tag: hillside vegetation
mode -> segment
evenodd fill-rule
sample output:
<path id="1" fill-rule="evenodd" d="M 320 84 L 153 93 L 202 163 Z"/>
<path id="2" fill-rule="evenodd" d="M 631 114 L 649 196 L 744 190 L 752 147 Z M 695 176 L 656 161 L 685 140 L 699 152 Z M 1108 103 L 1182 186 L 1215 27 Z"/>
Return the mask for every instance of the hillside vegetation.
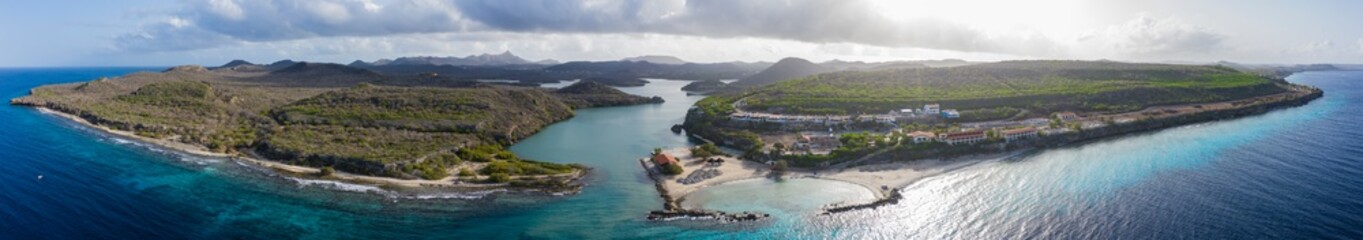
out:
<path id="1" fill-rule="evenodd" d="M 926 103 L 942 103 L 944 108 L 971 109 L 1016 108 L 1045 112 L 1065 110 L 1078 111 L 1129 111 L 1155 105 L 1220 101 L 1285 92 L 1274 80 L 1224 67 L 1072 61 L 1012 61 L 947 68 L 896 69 L 877 71 L 855 71 L 831 73 L 784 81 L 742 93 L 745 106 L 751 110 L 818 114 L 880 113 L 896 109 L 918 107 Z"/>
<path id="2" fill-rule="evenodd" d="M 297 63 L 271 71 L 270 67 L 241 62 L 229 67 L 210 69 L 196 66 L 176 67 L 161 73 L 137 73 L 117 78 L 46 86 L 33 89 L 30 95 L 12 100 L 13 104 L 45 107 L 78 116 L 95 124 L 152 138 L 203 146 L 209 151 L 262 156 L 270 160 L 315 167 L 329 167 L 346 172 L 384 177 L 438 179 L 457 174 L 489 181 L 517 183 L 520 175 L 556 175 L 574 172 L 582 167 L 524 160 L 501 147 L 534 134 L 546 125 L 572 117 L 572 108 L 653 102 L 648 98 L 630 95 L 605 86 L 587 86 L 559 92 L 533 87 L 499 86 L 432 76 L 387 76 L 370 71 L 336 64 Z M 533 178 L 522 184 L 543 184 Z"/>
<path id="3" fill-rule="evenodd" d="M 655 96 L 651 98 L 647 98 L 628 94 L 620 90 L 613 88 L 602 83 L 591 81 L 581 81 L 570 86 L 559 89 L 553 91 L 553 94 L 561 100 L 574 108 L 581 108 L 613 106 L 643 104 L 644 103 L 662 103 L 664 100 L 660 97 Z"/>

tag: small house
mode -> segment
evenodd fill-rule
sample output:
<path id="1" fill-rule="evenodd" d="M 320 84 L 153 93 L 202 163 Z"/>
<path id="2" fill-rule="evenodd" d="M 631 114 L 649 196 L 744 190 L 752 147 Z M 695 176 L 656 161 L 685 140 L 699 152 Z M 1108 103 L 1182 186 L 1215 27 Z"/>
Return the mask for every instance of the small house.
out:
<path id="1" fill-rule="evenodd" d="M 915 131 L 908 134 L 912 140 L 916 144 L 924 143 L 932 141 L 934 134 L 930 132 L 922 131 Z"/>
<path id="2" fill-rule="evenodd" d="M 654 155 L 652 159 L 656 165 L 660 166 L 664 166 L 674 164 L 679 164 L 679 161 L 674 157 L 666 153 L 660 153 Z"/>

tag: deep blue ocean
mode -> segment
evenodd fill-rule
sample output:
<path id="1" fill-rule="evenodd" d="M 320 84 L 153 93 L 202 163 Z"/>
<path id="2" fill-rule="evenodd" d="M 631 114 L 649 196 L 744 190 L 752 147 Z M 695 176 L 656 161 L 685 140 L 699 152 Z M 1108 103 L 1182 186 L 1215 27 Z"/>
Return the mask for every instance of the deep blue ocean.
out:
<path id="1" fill-rule="evenodd" d="M 929 178 L 901 190 L 906 200 L 893 206 L 821 217 L 814 208 L 848 193 L 846 185 L 791 180 L 774 187 L 744 186 L 743 191 L 712 193 L 708 198 L 748 199 L 707 202 L 708 207 L 731 209 L 753 208 L 771 212 L 775 219 L 755 224 L 723 225 L 644 221 L 646 211 L 661 208 L 661 202 L 635 160 L 654 148 L 692 145 L 685 137 L 668 132 L 668 127 L 681 121 L 686 110 L 700 96 L 687 96 L 678 89 L 687 82 L 657 80 L 645 87 L 621 88 L 629 93 L 664 96 L 666 104 L 578 110 L 576 118 L 555 124 L 511 148 L 523 157 L 545 161 L 582 163 L 596 168 L 582 194 L 563 196 L 504 194 L 405 195 L 359 186 L 284 178 L 221 159 L 188 156 L 105 135 L 27 107 L 0 106 L 0 208 L 0 239 L 581 239 L 585 238 L 854 239 L 876 238 L 949 239 L 1054 238 L 1076 239 L 1277 239 L 1292 238 L 1363 239 L 1363 72 L 1311 72 L 1294 75 L 1289 80 L 1322 88 L 1326 96 L 1305 106 L 1249 117 L 1180 127 L 1041 152 L 1019 160 L 987 162 Z M 39 85 L 90 80 L 162 68 L 0 68 L 0 98 L 12 99 Z"/>

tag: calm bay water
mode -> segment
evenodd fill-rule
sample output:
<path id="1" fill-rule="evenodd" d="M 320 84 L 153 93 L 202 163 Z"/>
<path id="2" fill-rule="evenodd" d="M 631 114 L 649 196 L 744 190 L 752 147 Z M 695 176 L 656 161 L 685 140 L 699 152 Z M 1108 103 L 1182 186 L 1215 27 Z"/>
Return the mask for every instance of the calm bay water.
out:
<path id="1" fill-rule="evenodd" d="M 403 239 L 558 238 L 744 238 L 955 238 L 968 239 L 1018 237 L 1073 238 L 1287 238 L 1363 238 L 1363 161 L 1363 72 L 1316 72 L 1294 75 L 1290 80 L 1324 88 L 1327 96 L 1306 106 L 1253 117 L 1183 127 L 1044 152 L 1018 161 L 984 163 L 924 180 L 903 190 L 906 201 L 886 208 L 819 217 L 809 208 L 864 193 L 835 183 L 790 181 L 708 193 L 706 206 L 744 208 L 774 212 L 775 220 L 754 225 L 715 227 L 644 221 L 643 214 L 662 205 L 635 160 L 656 147 L 685 146 L 689 140 L 666 130 L 681 121 L 686 110 L 700 96 L 687 96 L 678 89 L 687 82 L 656 81 L 648 86 L 622 90 L 646 96 L 664 96 L 666 104 L 586 109 L 511 148 L 525 157 L 547 161 L 583 163 L 596 168 L 583 194 L 561 197 L 542 197 L 496 194 L 471 200 L 455 196 L 424 196 L 420 199 L 376 193 L 358 186 L 311 185 L 276 177 L 222 160 L 183 156 L 108 137 L 26 107 L 0 106 L 0 187 L 0 239 L 266 238 L 273 239 L 399 238 Z M 19 97 L 36 85 L 87 80 L 150 68 L 53 68 L 49 69 L 0 69 L 0 98 Z M 772 196 L 762 201 L 735 201 L 756 196 Z"/>

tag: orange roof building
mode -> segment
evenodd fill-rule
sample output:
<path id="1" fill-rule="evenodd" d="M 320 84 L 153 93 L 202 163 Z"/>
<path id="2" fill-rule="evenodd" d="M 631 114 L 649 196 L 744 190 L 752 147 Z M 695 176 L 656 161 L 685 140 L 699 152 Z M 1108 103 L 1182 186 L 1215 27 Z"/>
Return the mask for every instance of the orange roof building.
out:
<path id="1" fill-rule="evenodd" d="M 1012 141 L 1024 138 L 1033 138 L 1038 136 L 1038 132 L 1036 128 L 1032 127 L 1027 127 L 1025 128 L 1013 129 L 1001 131 L 1003 136 L 1007 141 Z"/>
<path id="2" fill-rule="evenodd" d="M 970 131 L 966 131 L 945 133 L 939 135 L 939 141 L 942 141 L 952 145 L 961 144 L 974 144 L 986 140 L 986 135 L 984 130 L 974 130 Z"/>
<path id="3" fill-rule="evenodd" d="M 672 164 L 678 164 L 679 162 L 676 158 L 668 154 L 664 153 L 660 153 L 653 156 L 652 160 L 658 165 L 661 166 Z"/>

